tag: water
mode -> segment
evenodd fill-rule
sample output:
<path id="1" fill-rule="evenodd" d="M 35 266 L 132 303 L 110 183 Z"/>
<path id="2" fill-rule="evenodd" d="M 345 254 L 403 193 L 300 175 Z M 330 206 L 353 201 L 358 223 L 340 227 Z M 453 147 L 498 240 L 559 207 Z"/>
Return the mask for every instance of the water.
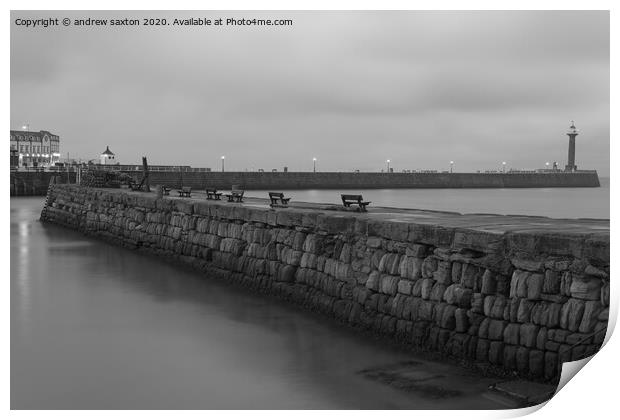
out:
<path id="1" fill-rule="evenodd" d="M 601 188 L 529 188 L 485 189 L 381 189 L 359 190 L 296 190 L 286 191 L 285 195 L 294 201 L 328 203 L 339 203 L 341 194 L 362 194 L 365 200 L 372 201 L 372 206 L 378 206 L 423 209 L 470 213 L 516 214 L 542 216 L 557 218 L 595 218 L 610 219 L 610 178 L 600 178 Z M 245 194 L 254 197 L 268 197 L 268 191 L 249 191 Z"/>
<path id="2" fill-rule="evenodd" d="M 502 408 L 515 405 L 487 393 L 487 387 L 497 379 L 480 377 L 451 364 L 432 362 L 367 337 L 362 337 L 327 319 L 295 308 L 284 303 L 219 282 L 167 262 L 95 240 L 61 227 L 41 224 L 38 220 L 43 198 L 11 198 L 11 408 L 16 409 L 283 409 L 319 408 L 323 409 L 470 408 Z M 399 375 L 412 385 L 408 391 L 395 388 L 363 374 L 363 370 Z"/>

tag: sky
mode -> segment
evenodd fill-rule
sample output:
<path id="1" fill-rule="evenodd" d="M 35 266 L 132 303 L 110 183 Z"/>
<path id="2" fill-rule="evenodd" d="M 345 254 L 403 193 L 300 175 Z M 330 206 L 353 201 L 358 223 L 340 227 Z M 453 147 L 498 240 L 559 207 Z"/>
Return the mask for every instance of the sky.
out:
<path id="1" fill-rule="evenodd" d="M 556 160 L 562 169 L 567 161 L 568 138 L 566 133 L 572 119 L 578 128 L 576 163 L 580 169 L 597 169 L 603 177 L 609 174 L 610 107 L 609 12 L 582 11 L 456 11 L 452 12 L 410 11 L 213 12 L 13 11 L 11 15 L 11 129 L 19 129 L 27 123 L 32 131 L 47 130 L 61 137 L 61 154 L 84 160 L 95 159 L 109 146 L 121 164 L 138 164 L 145 155 L 151 164 L 187 165 L 220 169 L 222 155 L 226 156 L 226 170 L 268 170 L 311 171 L 316 156 L 318 171 L 379 171 L 386 168 L 388 158 L 395 171 L 428 169 L 447 170 L 453 160 L 455 172 L 500 169 L 504 160 L 511 169 L 536 169 Z M 77 27 L 28 28 L 16 25 L 16 19 L 50 18 L 167 18 L 169 26 Z M 209 18 L 293 19 L 292 26 L 175 26 L 173 19 Z"/>

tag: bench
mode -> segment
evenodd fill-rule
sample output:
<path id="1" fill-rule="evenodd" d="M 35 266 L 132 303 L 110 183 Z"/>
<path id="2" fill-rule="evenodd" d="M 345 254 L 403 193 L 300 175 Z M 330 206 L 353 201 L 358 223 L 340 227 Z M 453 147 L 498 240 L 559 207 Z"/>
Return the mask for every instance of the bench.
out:
<path id="1" fill-rule="evenodd" d="M 231 202 L 239 202 L 239 203 L 243 202 L 243 198 L 244 192 L 243 190 L 232 190 L 230 194 L 225 194 L 226 197 L 228 197 L 228 201 Z"/>
<path id="2" fill-rule="evenodd" d="M 268 192 L 271 203 L 270 206 L 273 207 L 279 207 L 277 206 L 287 207 L 289 202 L 291 198 L 285 198 L 283 193 L 279 192 Z M 280 203 L 277 203 L 279 199 Z"/>
<path id="3" fill-rule="evenodd" d="M 220 200 L 221 198 L 222 193 L 218 193 L 217 190 L 218 189 L 211 189 L 207 188 L 206 191 L 206 195 L 207 195 L 206 199 L 211 200 L 209 199 Z"/>
<path id="4" fill-rule="evenodd" d="M 177 190 L 180 197 L 191 197 L 191 192 L 192 188 L 190 187 L 183 187 L 179 190 Z"/>
<path id="5" fill-rule="evenodd" d="M 358 211 L 366 211 L 366 206 L 370 204 L 372 202 L 368 201 L 363 201 L 363 199 L 362 195 L 355 195 L 341 194 L 341 197 L 344 207 L 349 208 L 350 208 L 351 204 L 357 204 L 359 207 Z"/>
<path id="6" fill-rule="evenodd" d="M 166 186 L 162 186 L 162 194 L 165 195 L 169 195 L 169 194 L 171 190 L 171 188 Z"/>

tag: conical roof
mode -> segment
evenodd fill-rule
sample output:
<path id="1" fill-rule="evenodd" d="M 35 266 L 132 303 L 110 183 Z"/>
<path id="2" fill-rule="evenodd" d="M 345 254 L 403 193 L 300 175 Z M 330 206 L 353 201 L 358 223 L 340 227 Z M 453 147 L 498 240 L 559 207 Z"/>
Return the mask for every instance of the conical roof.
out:
<path id="1" fill-rule="evenodd" d="M 104 155 L 112 155 L 113 157 L 114 153 L 110 151 L 109 146 L 106 146 L 106 150 L 101 154 Z"/>

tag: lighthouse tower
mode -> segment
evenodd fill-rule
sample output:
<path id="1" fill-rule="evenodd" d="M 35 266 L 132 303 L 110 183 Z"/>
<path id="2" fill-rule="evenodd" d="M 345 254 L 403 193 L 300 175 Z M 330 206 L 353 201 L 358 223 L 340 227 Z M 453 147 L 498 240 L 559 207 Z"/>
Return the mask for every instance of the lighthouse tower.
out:
<path id="1" fill-rule="evenodd" d="M 571 121 L 571 125 L 567 134 L 569 137 L 568 161 L 568 163 L 565 167 L 565 172 L 573 172 L 577 170 L 577 166 L 575 164 L 575 142 L 578 132 L 573 121 Z"/>

